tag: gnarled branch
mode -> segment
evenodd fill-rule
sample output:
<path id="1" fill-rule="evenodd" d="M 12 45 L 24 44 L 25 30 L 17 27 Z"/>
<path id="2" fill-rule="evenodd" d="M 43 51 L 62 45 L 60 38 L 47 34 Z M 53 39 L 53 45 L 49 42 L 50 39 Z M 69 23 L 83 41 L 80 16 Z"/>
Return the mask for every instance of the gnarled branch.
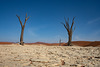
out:
<path id="1" fill-rule="evenodd" d="M 69 26 L 69 20 L 68 18 L 68 22 L 65 17 L 64 17 L 66 25 L 68 30 L 70 29 Z"/>
<path id="2" fill-rule="evenodd" d="M 18 18 L 22 28 L 22 25 L 23 27 L 21 20 L 20 21 L 20 16 L 16 15 Z"/>
<path id="3" fill-rule="evenodd" d="M 61 25 L 62 23 L 68 32 L 69 33 L 70 32 L 66 25 L 62 22 L 61 21 Z"/>
<path id="4" fill-rule="evenodd" d="M 70 29 L 71 31 L 74 24 L 74 21 L 75 17 L 73 17 L 72 24 Z"/>
<path id="5" fill-rule="evenodd" d="M 29 16 L 28 18 L 26 13 L 25 23 L 24 21 L 24 25 L 25 27 L 26 22 L 29 18 Z"/>

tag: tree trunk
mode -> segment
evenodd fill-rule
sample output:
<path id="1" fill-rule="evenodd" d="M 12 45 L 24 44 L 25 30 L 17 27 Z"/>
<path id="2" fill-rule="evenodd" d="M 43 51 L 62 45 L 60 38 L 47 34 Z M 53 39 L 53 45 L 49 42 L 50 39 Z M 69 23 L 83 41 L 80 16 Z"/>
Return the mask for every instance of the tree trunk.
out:
<path id="1" fill-rule="evenodd" d="M 69 38 L 67 46 L 71 46 L 72 36 L 72 34 L 69 34 Z"/>
<path id="2" fill-rule="evenodd" d="M 24 27 L 23 25 L 22 27 L 20 39 L 20 45 L 24 45 L 23 39 Z"/>

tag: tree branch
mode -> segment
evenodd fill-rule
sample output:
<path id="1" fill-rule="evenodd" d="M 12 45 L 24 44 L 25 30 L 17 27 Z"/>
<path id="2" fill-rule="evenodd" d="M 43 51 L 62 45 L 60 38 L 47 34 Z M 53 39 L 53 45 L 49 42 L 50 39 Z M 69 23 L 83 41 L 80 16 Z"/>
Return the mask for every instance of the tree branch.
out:
<path id="1" fill-rule="evenodd" d="M 67 21 L 65 17 L 64 17 L 66 25 L 68 30 L 70 29 L 69 26 L 69 20 Z"/>
<path id="2" fill-rule="evenodd" d="M 71 31 L 74 24 L 74 21 L 75 17 L 73 17 L 72 24 L 70 29 Z"/>
<path id="3" fill-rule="evenodd" d="M 18 18 L 20 22 L 22 28 L 22 26 L 23 26 L 19 16 L 17 15 L 16 15 Z"/>
<path id="4" fill-rule="evenodd" d="M 26 18 L 28 17 L 25 18 L 24 27 L 26 23 L 26 22 L 29 18 L 30 17 Z M 27 17 L 27 14 L 26 15 Z"/>
<path id="5" fill-rule="evenodd" d="M 76 27 L 76 25 L 72 31 L 72 35 L 74 31 L 75 31 Z"/>
<path id="6" fill-rule="evenodd" d="M 26 19 L 27 17 L 27 12 L 25 17 Z"/>
<path id="7" fill-rule="evenodd" d="M 64 25 L 64 26 L 68 32 L 69 34 L 70 31 L 69 30 L 63 22 L 60 23 Z"/>

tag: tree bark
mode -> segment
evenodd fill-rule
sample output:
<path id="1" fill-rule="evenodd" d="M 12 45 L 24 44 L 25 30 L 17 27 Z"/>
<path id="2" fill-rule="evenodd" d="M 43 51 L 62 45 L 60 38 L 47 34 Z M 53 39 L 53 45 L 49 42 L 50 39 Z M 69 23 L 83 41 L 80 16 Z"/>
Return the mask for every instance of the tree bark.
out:
<path id="1" fill-rule="evenodd" d="M 69 37 L 67 38 L 69 38 L 67 46 L 71 46 L 72 36 L 72 34 L 69 34 Z"/>
<path id="2" fill-rule="evenodd" d="M 20 39 L 20 45 L 24 45 L 23 38 L 24 30 L 24 26 L 22 26 L 21 34 Z"/>

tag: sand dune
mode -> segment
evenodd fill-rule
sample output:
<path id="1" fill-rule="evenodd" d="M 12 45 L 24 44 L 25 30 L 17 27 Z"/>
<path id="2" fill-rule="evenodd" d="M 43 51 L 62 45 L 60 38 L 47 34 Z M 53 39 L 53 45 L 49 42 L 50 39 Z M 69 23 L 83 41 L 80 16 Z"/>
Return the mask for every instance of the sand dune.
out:
<path id="1" fill-rule="evenodd" d="M 0 42 L 0 44 L 4 44 L 2 45 L 6 44 L 9 44 L 10 45 L 14 43 L 12 42 Z"/>
<path id="2" fill-rule="evenodd" d="M 73 45 L 86 47 L 87 46 L 94 46 L 92 47 L 100 46 L 100 41 L 72 41 L 72 43 Z M 38 44 L 42 45 L 53 46 L 59 46 L 59 43 L 47 43 L 41 42 L 37 42 L 35 43 L 27 43 L 25 44 L 32 45 L 37 44 L 40 45 Z M 67 44 L 68 43 L 61 43 L 61 46 L 63 46 Z"/>

